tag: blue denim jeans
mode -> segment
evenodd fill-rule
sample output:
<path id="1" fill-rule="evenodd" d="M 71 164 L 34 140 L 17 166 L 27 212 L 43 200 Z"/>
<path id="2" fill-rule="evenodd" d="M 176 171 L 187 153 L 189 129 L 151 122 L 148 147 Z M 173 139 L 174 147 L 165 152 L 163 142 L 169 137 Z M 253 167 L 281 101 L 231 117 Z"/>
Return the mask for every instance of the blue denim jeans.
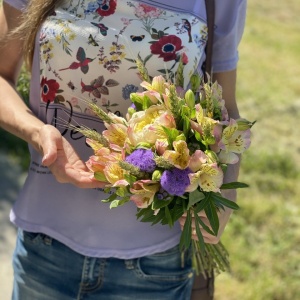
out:
<path id="1" fill-rule="evenodd" d="M 61 243 L 43 234 L 37 233 L 30 233 L 19 229 L 17 244 L 13 259 L 14 271 L 14 286 L 12 300 L 99 300 L 130 300 L 134 299 L 143 300 L 190 300 L 194 274 L 192 270 L 190 261 L 187 257 L 183 268 L 182 265 L 181 254 L 177 246 L 164 252 L 135 259 L 125 260 L 113 258 L 97 258 L 84 256 L 75 252 Z"/>

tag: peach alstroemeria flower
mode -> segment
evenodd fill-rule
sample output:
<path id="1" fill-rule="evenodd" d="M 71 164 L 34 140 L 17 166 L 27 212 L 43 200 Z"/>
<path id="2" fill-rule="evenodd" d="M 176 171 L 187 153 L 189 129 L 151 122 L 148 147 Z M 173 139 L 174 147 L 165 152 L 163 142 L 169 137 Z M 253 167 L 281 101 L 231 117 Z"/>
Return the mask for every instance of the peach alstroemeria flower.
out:
<path id="1" fill-rule="evenodd" d="M 180 169 L 185 169 L 188 167 L 190 159 L 189 152 L 189 150 L 185 141 L 181 140 L 177 141 L 174 141 L 173 144 L 174 150 L 166 150 L 163 155 L 164 158 L 168 160 L 171 164 Z"/>
<path id="2" fill-rule="evenodd" d="M 86 138 L 86 143 L 93 149 L 94 153 L 95 153 L 100 150 L 100 149 L 104 147 L 101 143 L 97 141 L 90 138 Z"/>
<path id="3" fill-rule="evenodd" d="M 119 162 L 122 158 L 122 154 L 118 152 L 114 152 L 107 148 L 103 147 L 97 151 L 95 155 L 91 156 L 87 163 L 86 163 L 88 168 L 93 172 L 97 172 L 101 171 L 102 172 L 107 165 L 108 163 L 115 162 Z"/>
<path id="4" fill-rule="evenodd" d="M 130 192 L 134 195 L 131 195 L 130 200 L 131 200 L 135 203 L 137 207 L 141 208 L 145 208 L 149 206 L 153 201 L 154 197 L 156 193 L 159 189 L 160 187 L 159 183 L 156 182 L 151 180 L 140 180 L 136 182 L 135 182 L 130 190 Z"/>

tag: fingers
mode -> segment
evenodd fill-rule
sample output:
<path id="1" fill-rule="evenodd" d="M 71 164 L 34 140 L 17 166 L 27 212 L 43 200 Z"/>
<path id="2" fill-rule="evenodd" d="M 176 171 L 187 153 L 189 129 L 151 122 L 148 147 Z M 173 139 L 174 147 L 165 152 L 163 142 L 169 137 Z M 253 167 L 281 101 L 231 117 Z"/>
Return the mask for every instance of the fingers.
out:
<path id="1" fill-rule="evenodd" d="M 209 233 L 204 229 L 203 229 L 201 225 L 199 225 L 200 230 L 203 237 L 204 242 L 206 243 L 213 244 L 217 244 L 220 240 L 220 234 L 219 234 L 216 236 L 213 235 Z M 209 222 L 204 211 L 201 211 L 201 212 L 197 214 L 199 215 L 203 223 L 209 227 L 211 229 L 210 223 Z M 192 224 L 192 231 L 191 233 L 192 239 L 197 240 L 199 240 L 198 237 L 196 229 L 196 226 L 194 218 L 193 217 Z M 186 220 L 186 214 L 179 219 L 179 223 L 181 227 L 181 229 L 182 231 Z"/>
<path id="2" fill-rule="evenodd" d="M 51 172 L 58 182 L 63 183 L 70 183 L 81 188 L 103 188 L 109 183 L 105 182 L 101 182 L 93 178 L 93 174 L 88 169 L 85 164 L 77 154 L 71 144 L 61 136 L 60 132 L 54 127 L 50 125 L 44 125 L 40 130 L 39 135 L 40 145 L 40 149 L 43 154 L 42 163 L 43 165 L 48 167 Z"/>
<path id="3" fill-rule="evenodd" d="M 60 166 L 58 165 L 53 166 L 55 167 L 51 166 L 49 168 L 54 176 L 55 176 L 57 181 L 61 183 L 70 183 L 80 188 L 103 188 L 109 183 L 105 182 L 101 182 L 95 179 L 94 179 L 93 175 L 89 171 L 85 171 L 77 169 L 70 165 L 66 165 L 62 167 L 58 167 Z"/>

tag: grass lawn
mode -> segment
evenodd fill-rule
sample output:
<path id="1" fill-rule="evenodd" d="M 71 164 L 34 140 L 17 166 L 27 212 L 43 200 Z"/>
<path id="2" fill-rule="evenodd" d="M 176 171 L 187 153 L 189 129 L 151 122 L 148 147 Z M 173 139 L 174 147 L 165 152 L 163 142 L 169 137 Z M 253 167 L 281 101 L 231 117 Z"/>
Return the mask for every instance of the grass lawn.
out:
<path id="1" fill-rule="evenodd" d="M 299 128 L 297 120 L 300 116 L 300 86 L 299 82 L 300 70 L 300 18 L 300 6 L 298 0 L 280 1 L 267 1 L 250 0 L 248 4 L 247 22 L 244 36 L 240 48 L 240 58 L 238 74 L 238 96 L 241 115 L 251 120 L 258 120 L 253 129 L 253 145 L 243 157 L 240 180 L 250 184 L 250 188 L 239 192 L 239 204 L 242 209 L 234 214 L 223 236 L 223 241 L 231 254 L 232 270 L 231 274 L 221 274 L 216 279 L 216 300 L 293 300 L 300 299 L 300 207 L 299 203 L 300 193 L 300 157 Z"/>

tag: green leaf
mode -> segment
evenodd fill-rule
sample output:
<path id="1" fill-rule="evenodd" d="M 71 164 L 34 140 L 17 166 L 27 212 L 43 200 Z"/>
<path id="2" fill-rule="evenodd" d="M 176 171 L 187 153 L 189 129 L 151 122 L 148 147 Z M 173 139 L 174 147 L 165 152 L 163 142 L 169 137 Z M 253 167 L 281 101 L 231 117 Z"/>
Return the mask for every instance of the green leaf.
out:
<path id="1" fill-rule="evenodd" d="M 155 196 L 153 201 L 152 204 L 152 209 L 154 210 L 162 208 L 169 205 L 172 201 L 174 199 L 167 200 L 169 201 L 158 199 L 157 196 Z"/>
<path id="2" fill-rule="evenodd" d="M 249 187 L 249 185 L 245 183 L 239 182 L 230 182 L 232 183 L 227 183 L 222 185 L 221 188 L 222 189 L 232 189 L 245 188 Z"/>
<path id="3" fill-rule="evenodd" d="M 144 60 L 144 64 L 145 66 L 147 62 L 153 55 L 154 54 L 150 54 L 146 56 Z"/>
<path id="4" fill-rule="evenodd" d="M 128 201 L 129 203 L 130 198 L 128 197 L 124 197 L 124 198 L 119 200 L 118 206 L 121 206 L 127 203 Z"/>
<path id="5" fill-rule="evenodd" d="M 117 187 L 116 193 L 118 196 L 123 197 L 127 194 L 127 188 L 125 187 L 119 187 L 118 189 Z"/>
<path id="6" fill-rule="evenodd" d="M 197 214 L 195 214 L 195 221 L 199 223 L 203 228 L 203 229 L 209 233 L 209 234 L 214 235 L 215 235 L 213 231 L 207 226 Z"/>
<path id="7" fill-rule="evenodd" d="M 205 244 L 204 239 L 202 233 L 200 229 L 200 225 L 203 226 L 203 224 L 207 227 L 200 218 L 197 214 L 194 214 L 195 218 L 195 222 L 196 234 L 197 234 L 198 240 L 200 247 L 201 252 L 204 252 L 205 250 Z"/>
<path id="8" fill-rule="evenodd" d="M 205 197 L 204 193 L 200 192 L 197 188 L 196 190 L 190 193 L 189 192 L 188 204 L 187 209 L 189 209 L 197 203 L 204 199 Z"/>
<path id="9" fill-rule="evenodd" d="M 141 222 L 152 222 L 154 219 L 154 211 L 150 208 L 152 207 L 149 207 L 145 208 L 139 209 L 136 215 L 138 220 L 139 218 Z"/>
<path id="10" fill-rule="evenodd" d="M 169 128 L 162 126 L 162 127 L 164 131 L 167 135 L 169 145 L 172 145 L 174 141 L 175 141 L 177 136 L 179 135 L 179 131 L 175 128 Z"/>
<path id="11" fill-rule="evenodd" d="M 102 181 L 107 182 L 107 180 L 104 174 L 100 172 L 95 172 L 94 174 L 94 178 L 99 181 Z"/>
<path id="12" fill-rule="evenodd" d="M 170 227 L 173 227 L 174 223 L 172 217 L 170 213 L 170 211 L 167 205 L 165 208 L 164 206 L 165 214 L 166 218 Z"/>
<path id="13" fill-rule="evenodd" d="M 119 205 L 119 201 L 121 200 L 113 200 L 110 205 L 110 209 L 117 208 Z"/>
<path id="14" fill-rule="evenodd" d="M 217 235 L 219 230 L 219 220 L 216 207 L 214 205 L 212 201 L 209 201 L 209 204 L 206 206 L 205 211 L 206 215 L 211 226 L 213 231 L 217 237 Z"/>
<path id="15" fill-rule="evenodd" d="M 207 193 L 205 196 L 205 198 L 198 203 L 196 205 L 194 209 L 195 213 L 198 213 L 206 208 L 209 203 L 210 199 L 210 197 L 211 193 Z"/>
<path id="16" fill-rule="evenodd" d="M 188 209 L 186 220 L 181 234 L 180 243 L 180 247 L 181 251 L 188 249 L 191 243 L 192 225 L 192 220 L 191 213 Z"/>
<path id="17" fill-rule="evenodd" d="M 183 131 L 186 137 L 187 135 L 188 137 L 188 135 L 190 131 L 190 119 L 188 117 L 184 116 L 183 119 Z"/>
<path id="18" fill-rule="evenodd" d="M 100 200 L 104 203 L 108 203 L 111 202 L 117 198 L 119 196 L 115 193 L 111 194 L 107 199 L 103 200 Z"/>
<path id="19" fill-rule="evenodd" d="M 136 60 L 127 58 L 124 59 L 128 61 L 130 61 L 128 62 L 136 63 Z"/>
<path id="20" fill-rule="evenodd" d="M 182 216 L 185 211 L 184 206 L 185 206 L 185 202 L 183 198 L 182 201 L 178 202 L 176 200 L 176 202 L 173 208 L 170 208 L 170 213 L 174 222 L 175 222 Z"/>
<path id="21" fill-rule="evenodd" d="M 239 208 L 238 204 L 235 203 L 235 202 L 223 197 L 219 194 L 215 193 L 211 193 L 213 194 L 211 195 L 214 202 L 218 202 L 215 204 L 220 204 L 226 207 L 230 208 L 234 210 L 238 210 Z"/>
<path id="22" fill-rule="evenodd" d="M 137 178 L 135 176 L 127 174 L 124 174 L 124 179 L 128 182 L 130 183 L 128 184 L 131 184 L 137 181 Z"/>

